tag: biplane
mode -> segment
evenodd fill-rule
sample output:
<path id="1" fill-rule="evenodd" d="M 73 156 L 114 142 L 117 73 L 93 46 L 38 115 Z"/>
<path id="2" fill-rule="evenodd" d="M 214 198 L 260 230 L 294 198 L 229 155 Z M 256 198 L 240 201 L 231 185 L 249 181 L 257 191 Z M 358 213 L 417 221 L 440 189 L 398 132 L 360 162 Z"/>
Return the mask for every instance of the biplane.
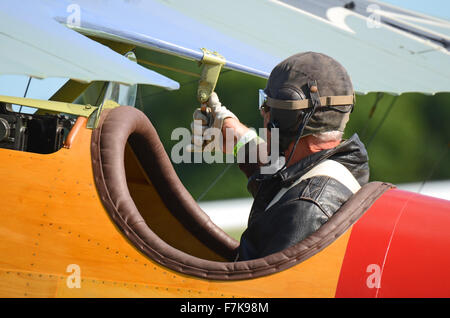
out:
<path id="1" fill-rule="evenodd" d="M 285 0 L 215 1 L 134 1 L 15 1 L 0 2 L 0 73 L 22 75 L 35 79 L 60 78 L 68 79 L 48 100 L 4 95 L 0 96 L 0 296 L 5 297 L 425 297 L 450 297 L 450 201 L 401 190 L 386 182 L 370 182 L 353 195 L 322 228 L 295 246 L 260 259 L 235 262 L 234 257 L 239 242 L 211 220 L 181 182 L 155 128 L 158 123 L 135 106 L 137 90 L 144 86 L 151 92 L 156 107 L 167 105 L 165 92 L 172 94 L 170 100 L 179 108 L 187 106 L 175 94 L 184 87 L 192 91 L 193 100 L 207 98 L 215 86 L 233 85 L 232 80 L 221 81 L 222 77 L 241 74 L 264 83 L 273 67 L 282 59 L 296 52 L 309 50 L 324 52 L 334 57 L 348 69 L 357 93 L 384 92 L 399 95 L 408 92 L 431 94 L 450 91 L 449 22 L 372 1 L 326 1 L 326 5 Z M 23 114 L 17 107 L 32 107 L 36 112 Z"/>

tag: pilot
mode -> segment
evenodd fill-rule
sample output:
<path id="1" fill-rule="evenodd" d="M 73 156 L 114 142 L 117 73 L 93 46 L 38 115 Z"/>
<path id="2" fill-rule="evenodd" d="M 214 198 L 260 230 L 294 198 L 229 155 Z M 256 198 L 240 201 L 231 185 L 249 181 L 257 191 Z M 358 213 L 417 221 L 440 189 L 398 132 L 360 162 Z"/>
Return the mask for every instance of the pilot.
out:
<path id="1" fill-rule="evenodd" d="M 265 89 L 260 91 L 260 111 L 264 119 L 264 128 L 267 128 L 267 143 L 258 137 L 254 131 L 243 125 L 234 114 L 221 104 L 216 94 L 212 94 L 207 104 L 210 110 L 207 114 L 198 109 L 194 112 L 194 123 L 191 128 L 198 133 L 209 127 L 220 129 L 223 134 L 223 152 L 233 152 L 238 157 L 247 159 L 237 163 L 248 178 L 247 188 L 254 198 L 248 221 L 248 226 L 242 235 L 236 260 L 247 260 L 263 257 L 283 250 L 303 240 L 318 230 L 363 185 L 369 181 L 368 153 L 356 133 L 347 140 L 342 139 L 344 129 L 354 106 L 354 94 L 352 82 L 344 67 L 331 57 L 320 53 L 306 52 L 293 55 L 281 62 L 272 70 Z M 258 160 L 252 162 L 248 153 L 256 147 L 258 151 Z M 276 131 L 279 139 L 272 138 Z M 233 134 L 226 134 L 231 130 Z"/>

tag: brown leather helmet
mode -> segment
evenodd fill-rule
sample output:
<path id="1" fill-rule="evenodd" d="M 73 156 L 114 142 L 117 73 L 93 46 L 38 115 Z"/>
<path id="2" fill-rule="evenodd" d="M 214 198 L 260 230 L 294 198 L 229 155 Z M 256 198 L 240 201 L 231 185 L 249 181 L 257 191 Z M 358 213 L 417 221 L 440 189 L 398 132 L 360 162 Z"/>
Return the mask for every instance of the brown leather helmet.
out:
<path id="1" fill-rule="evenodd" d="M 280 152 L 286 150 L 290 143 L 298 138 L 301 123 L 307 112 L 312 111 L 314 103 L 317 107 L 314 112 L 304 126 L 301 137 L 316 133 L 331 131 L 344 131 L 354 104 L 354 91 L 350 77 L 342 65 L 332 58 L 322 53 L 310 52 L 304 52 L 292 56 L 279 63 L 272 71 L 269 77 L 267 85 L 264 91 L 267 95 L 266 106 L 270 107 L 271 117 L 270 126 L 279 128 L 280 138 Z"/>

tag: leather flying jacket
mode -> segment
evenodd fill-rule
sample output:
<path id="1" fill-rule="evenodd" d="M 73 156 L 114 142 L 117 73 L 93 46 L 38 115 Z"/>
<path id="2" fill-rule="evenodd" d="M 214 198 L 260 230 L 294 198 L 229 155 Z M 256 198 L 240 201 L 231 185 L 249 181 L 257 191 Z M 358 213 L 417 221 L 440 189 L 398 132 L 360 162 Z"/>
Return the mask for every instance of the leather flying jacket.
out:
<path id="1" fill-rule="evenodd" d="M 268 205 L 281 188 L 288 187 L 316 165 L 327 159 L 335 160 L 345 166 L 353 175 L 361 186 L 367 183 L 369 179 L 368 155 L 364 145 L 356 133 L 351 138 L 342 142 L 337 147 L 312 154 L 287 168 L 275 177 L 260 174 L 258 169 L 252 166 L 253 174 L 249 177 L 248 188 L 254 198 L 248 222 L 248 227 L 242 235 L 238 252 L 237 260 L 247 260 L 263 257 L 273 253 L 278 252 L 299 242 L 320 228 L 353 194 L 348 188 L 338 181 L 328 176 L 316 176 L 302 181 L 290 189 L 273 205 L 266 210 Z M 249 176 L 249 165 L 241 164 L 240 168 Z"/>

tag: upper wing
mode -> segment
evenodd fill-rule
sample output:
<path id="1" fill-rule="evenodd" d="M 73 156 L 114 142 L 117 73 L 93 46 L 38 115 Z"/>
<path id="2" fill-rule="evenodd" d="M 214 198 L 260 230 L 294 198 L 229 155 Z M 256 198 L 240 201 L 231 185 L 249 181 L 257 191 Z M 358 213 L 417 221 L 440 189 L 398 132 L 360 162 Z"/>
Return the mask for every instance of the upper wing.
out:
<path id="1" fill-rule="evenodd" d="M 381 5 L 378 11 L 367 7 L 375 3 L 362 0 L 353 1 L 355 7 L 347 9 L 339 0 L 314 1 L 272 0 L 221 1 L 217 0 L 202 0 L 180 1 L 154 0 L 102 1 L 78 0 L 74 3 L 58 0 L 32 1 L 34 6 L 45 7 L 49 15 L 59 22 L 71 24 L 71 6 L 78 6 L 80 12 L 78 30 L 84 33 L 118 40 L 200 61 L 203 55 L 201 47 L 217 51 L 227 59 L 226 67 L 267 78 L 275 65 L 292 54 L 304 51 L 322 52 L 338 60 L 348 71 L 353 81 L 356 92 L 361 93 L 379 91 L 397 94 L 408 92 L 436 93 L 450 90 L 450 56 L 446 46 L 450 28 L 450 22 L 412 14 L 405 18 L 405 11 Z M 399 19 L 399 14 L 403 15 L 401 26 L 393 26 Z M 413 23 L 416 31 L 407 30 Z"/>
<path id="2" fill-rule="evenodd" d="M 36 1 L 0 1 L 0 74 L 22 74 L 40 78 L 51 77 L 69 78 L 84 82 L 99 81 L 110 81 L 128 84 L 147 84 L 159 86 L 169 89 L 178 89 L 178 83 L 164 76 L 140 66 L 106 47 L 58 23 L 50 16 L 48 11 Z"/>

